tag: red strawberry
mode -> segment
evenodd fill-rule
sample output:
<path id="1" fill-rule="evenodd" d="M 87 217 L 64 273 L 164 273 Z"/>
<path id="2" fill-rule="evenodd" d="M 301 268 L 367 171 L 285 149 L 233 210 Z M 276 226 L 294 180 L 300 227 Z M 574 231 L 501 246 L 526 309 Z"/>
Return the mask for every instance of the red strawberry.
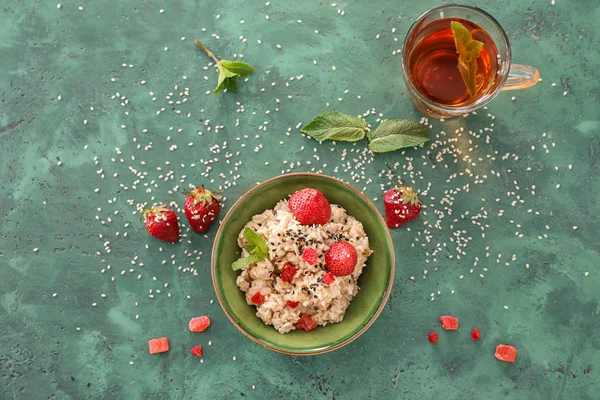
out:
<path id="1" fill-rule="evenodd" d="M 142 214 L 145 219 L 146 230 L 147 230 L 149 234 L 158 239 L 173 243 L 179 239 L 179 227 L 177 217 L 174 211 L 162 205 L 143 210 Z"/>
<path id="2" fill-rule="evenodd" d="M 297 268 L 294 266 L 288 263 L 287 262 L 282 270 L 280 277 L 281 277 L 282 281 L 287 282 L 291 282 L 297 272 Z"/>
<path id="3" fill-rule="evenodd" d="M 293 194 L 288 201 L 288 205 L 297 220 L 303 225 L 307 225 L 324 224 L 328 222 L 331 217 L 331 208 L 330 204 L 323 194 L 318 190 L 310 188 L 306 188 L 298 191 Z"/>
<path id="4" fill-rule="evenodd" d="M 400 186 L 396 188 L 388 190 L 384 196 L 384 206 L 386 217 L 386 221 L 389 228 L 397 228 L 414 219 L 421 213 L 421 203 L 412 187 Z"/>
<path id="5" fill-rule="evenodd" d="M 308 332 L 309 331 L 316 328 L 318 325 L 311 317 L 310 315 L 304 314 L 296 324 L 296 327 L 298 330 L 303 329 Z"/>
<path id="6" fill-rule="evenodd" d="M 221 206 L 219 201 L 223 197 L 214 192 L 205 189 L 203 184 L 200 188 L 183 192 L 188 196 L 185 201 L 184 206 L 185 213 L 189 223 L 193 230 L 198 233 L 202 233 L 207 230 L 218 216 L 221 210 Z"/>
<path id="7" fill-rule="evenodd" d="M 290 308 L 295 309 L 299 304 L 299 302 L 297 301 L 292 301 L 288 300 L 287 302 L 286 300 L 286 303 Z"/>
<path id="8" fill-rule="evenodd" d="M 326 266 L 330 272 L 337 276 L 342 276 L 349 275 L 353 272 L 357 262 L 357 254 L 355 248 L 349 242 L 341 241 L 332 244 L 327 251 L 325 256 Z"/>
<path id="9" fill-rule="evenodd" d="M 509 362 L 515 362 L 517 354 L 517 350 L 513 347 L 508 345 L 501 344 L 496 347 L 495 356 L 497 359 L 502 361 Z"/>
<path id="10" fill-rule="evenodd" d="M 432 343 L 437 343 L 438 341 L 438 334 L 436 332 L 432 332 L 427 336 L 429 341 Z"/>
<path id="11" fill-rule="evenodd" d="M 481 336 L 479 331 L 477 327 L 473 328 L 471 335 L 472 340 L 475 341 L 480 339 L 481 337 Z"/>
<path id="12" fill-rule="evenodd" d="M 443 329 L 448 330 L 457 330 L 458 328 L 458 319 L 452 316 L 440 316 L 440 320 L 442 324 Z"/>

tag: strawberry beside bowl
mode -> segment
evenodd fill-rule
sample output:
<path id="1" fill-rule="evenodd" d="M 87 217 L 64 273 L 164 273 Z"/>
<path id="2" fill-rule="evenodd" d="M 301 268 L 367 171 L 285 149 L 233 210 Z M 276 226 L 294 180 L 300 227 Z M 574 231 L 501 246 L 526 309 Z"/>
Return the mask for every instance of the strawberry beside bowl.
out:
<path id="1" fill-rule="evenodd" d="M 297 173 L 275 177 L 263 182 L 249 190 L 232 206 L 220 225 L 213 245 L 211 270 L 214 288 L 219 302 L 230 321 L 249 339 L 271 350 L 292 355 L 313 355 L 335 350 L 351 342 L 363 334 L 373 323 L 383 309 L 392 289 L 395 266 L 394 250 L 392 240 L 384 219 L 370 200 L 354 187 L 337 179 L 323 175 L 307 173 Z M 315 188 L 322 192 L 330 203 L 339 205 L 363 224 L 373 253 L 368 257 L 366 265 L 358 281 L 360 290 L 347 309 L 343 321 L 319 327 L 311 331 L 295 330 L 282 334 L 256 316 L 256 307 L 247 304 L 243 293 L 236 284 L 236 279 L 240 272 L 232 270 L 231 265 L 241 256 L 237 241 L 238 234 L 253 216 L 273 207 L 282 199 L 288 198 L 292 193 L 305 188 Z"/>

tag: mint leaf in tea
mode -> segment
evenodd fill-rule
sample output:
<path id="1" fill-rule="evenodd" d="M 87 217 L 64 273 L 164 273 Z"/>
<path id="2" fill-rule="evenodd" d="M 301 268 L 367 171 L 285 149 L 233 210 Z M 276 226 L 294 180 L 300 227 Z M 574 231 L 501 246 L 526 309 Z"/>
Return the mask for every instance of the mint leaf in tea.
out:
<path id="1" fill-rule="evenodd" d="M 498 68 L 498 49 L 489 35 L 481 28 L 471 21 L 455 18 L 447 18 L 434 21 L 420 29 L 412 40 L 411 49 L 407 56 L 408 71 L 411 80 L 418 91 L 429 100 L 444 106 L 466 106 L 470 104 L 496 84 L 496 80 Z"/>
<path id="2" fill-rule="evenodd" d="M 477 92 L 476 73 L 477 75 L 477 58 L 479 58 L 481 51 L 483 47 L 483 43 L 473 39 L 469 30 L 458 21 L 451 21 L 451 28 L 453 33 L 457 55 L 459 53 L 458 61 L 458 65 L 461 76 L 471 96 L 475 96 Z"/>

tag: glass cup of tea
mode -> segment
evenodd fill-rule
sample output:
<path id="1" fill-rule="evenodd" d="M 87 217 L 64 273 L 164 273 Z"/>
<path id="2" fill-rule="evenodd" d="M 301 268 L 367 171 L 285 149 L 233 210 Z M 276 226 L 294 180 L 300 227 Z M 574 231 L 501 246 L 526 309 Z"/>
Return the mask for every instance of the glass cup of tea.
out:
<path id="1" fill-rule="evenodd" d="M 539 79 L 539 71 L 535 68 L 511 63 L 511 49 L 506 32 L 492 16 L 477 7 L 457 4 L 450 4 L 431 9 L 419 17 L 410 28 L 405 39 L 402 55 L 402 67 L 405 84 L 416 107 L 426 114 L 438 118 L 465 115 L 485 105 L 497 96 L 500 91 L 528 88 L 536 84 Z M 472 85 L 468 88 L 459 68 L 459 58 L 452 28 L 452 21 L 457 21 L 471 33 L 472 39 L 484 43 L 476 60 L 475 77 Z"/>

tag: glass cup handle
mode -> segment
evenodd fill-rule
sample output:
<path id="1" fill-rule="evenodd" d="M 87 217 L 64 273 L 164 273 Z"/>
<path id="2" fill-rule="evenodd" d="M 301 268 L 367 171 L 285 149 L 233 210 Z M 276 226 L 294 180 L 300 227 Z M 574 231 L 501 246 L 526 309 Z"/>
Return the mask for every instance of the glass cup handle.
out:
<path id="1" fill-rule="evenodd" d="M 509 75 L 507 80 L 502 88 L 503 91 L 510 90 L 516 90 L 528 88 L 533 86 L 537 84 L 539 80 L 540 76 L 539 71 L 534 67 L 517 64 L 511 64 Z"/>

